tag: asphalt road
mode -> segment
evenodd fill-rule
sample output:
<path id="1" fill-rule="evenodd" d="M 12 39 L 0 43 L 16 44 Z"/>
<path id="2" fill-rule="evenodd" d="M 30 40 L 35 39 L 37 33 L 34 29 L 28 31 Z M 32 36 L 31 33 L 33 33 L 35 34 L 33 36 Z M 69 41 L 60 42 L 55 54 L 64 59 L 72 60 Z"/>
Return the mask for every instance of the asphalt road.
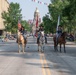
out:
<path id="1" fill-rule="evenodd" d="M 28 41 L 27 45 L 25 49 L 25 53 L 23 54 L 22 52 L 18 53 L 18 44 L 14 41 L 16 40 L 11 40 L 10 42 L 10 40 L 7 42 L 0 42 L 0 75 L 76 75 L 76 44 L 75 44 L 72 42 L 67 42 L 66 45 L 66 53 L 63 52 L 63 46 L 62 48 L 62 52 L 61 54 L 58 50 L 58 52 L 54 52 L 53 43 L 52 38 L 48 38 L 48 42 L 45 46 L 44 51 L 44 53 L 38 52 L 38 47 L 36 43 L 36 38 L 30 37 L 28 37 Z"/>

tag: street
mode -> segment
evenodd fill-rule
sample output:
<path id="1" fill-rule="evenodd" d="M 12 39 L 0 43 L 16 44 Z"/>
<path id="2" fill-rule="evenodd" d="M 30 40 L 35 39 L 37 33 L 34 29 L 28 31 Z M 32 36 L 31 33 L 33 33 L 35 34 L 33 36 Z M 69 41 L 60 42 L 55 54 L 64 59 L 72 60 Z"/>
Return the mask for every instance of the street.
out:
<path id="1" fill-rule="evenodd" d="M 36 38 L 34 38 L 31 36 L 32 37 L 28 37 L 28 42 L 25 49 L 25 53 L 23 54 L 22 52 L 18 53 L 18 43 L 17 45 L 16 40 L 11 40 L 7 42 L 1 42 L 0 40 L 0 75 L 76 75 L 76 44 L 75 44 L 72 42 L 67 42 L 66 45 L 66 52 L 65 54 L 62 47 L 62 53 L 58 52 L 60 51 L 56 52 L 54 51 L 52 38 L 51 37 L 49 38 L 48 36 L 48 41 L 46 42 L 49 42 L 45 45 L 44 49 L 44 53 L 38 52 L 38 47 L 36 43 Z"/>

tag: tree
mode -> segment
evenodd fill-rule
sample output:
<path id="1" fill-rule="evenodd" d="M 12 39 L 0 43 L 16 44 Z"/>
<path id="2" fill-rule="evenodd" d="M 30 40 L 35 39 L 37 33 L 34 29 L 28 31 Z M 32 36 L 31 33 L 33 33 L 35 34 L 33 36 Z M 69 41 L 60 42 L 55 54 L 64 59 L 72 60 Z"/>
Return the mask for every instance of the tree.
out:
<path id="1" fill-rule="evenodd" d="M 49 32 L 54 33 L 54 28 L 55 30 L 54 25 L 51 24 L 53 23 L 52 20 L 51 21 L 48 15 L 46 15 L 43 17 L 43 21 L 44 29 L 46 33 L 51 33 Z"/>
<path id="2" fill-rule="evenodd" d="M 61 18 L 62 14 L 62 10 L 64 7 L 63 2 L 60 0 L 52 0 L 52 4 L 51 4 L 48 6 L 50 18 L 46 15 L 47 16 L 43 17 L 43 21 L 45 26 L 46 31 L 48 32 L 52 32 L 52 33 L 56 32 L 57 23 L 59 14 Z"/>
<path id="3" fill-rule="evenodd" d="M 26 29 L 24 30 L 31 31 L 31 28 L 29 24 L 26 20 L 22 20 L 21 22 L 22 26 Z"/>
<path id="4" fill-rule="evenodd" d="M 72 30 L 74 33 L 76 29 L 76 24 L 75 26 L 76 22 L 76 0 L 71 1 L 73 0 L 68 0 L 69 4 L 69 5 L 66 6 L 63 11 L 63 16 L 66 16 L 68 21 L 68 29 L 71 34 Z"/>
<path id="5" fill-rule="evenodd" d="M 49 9 L 49 13 L 51 17 L 51 21 L 50 25 L 49 25 L 52 30 L 52 32 L 56 32 L 57 23 L 58 19 L 59 14 L 60 16 L 60 25 L 62 25 L 64 29 L 65 25 L 66 27 L 66 22 L 68 22 L 67 19 L 67 17 L 63 17 L 62 13 L 63 15 L 63 9 L 70 3 L 66 0 L 52 0 L 52 4 L 49 4 L 48 9 Z"/>
<path id="6" fill-rule="evenodd" d="M 12 3 L 14 2 L 10 3 L 8 10 L 8 12 L 5 12 L 5 10 L 2 14 L 2 18 L 4 19 L 5 30 L 10 32 L 14 33 L 18 30 L 17 29 L 18 20 L 23 18 L 22 17 L 20 6 L 18 3 Z"/>

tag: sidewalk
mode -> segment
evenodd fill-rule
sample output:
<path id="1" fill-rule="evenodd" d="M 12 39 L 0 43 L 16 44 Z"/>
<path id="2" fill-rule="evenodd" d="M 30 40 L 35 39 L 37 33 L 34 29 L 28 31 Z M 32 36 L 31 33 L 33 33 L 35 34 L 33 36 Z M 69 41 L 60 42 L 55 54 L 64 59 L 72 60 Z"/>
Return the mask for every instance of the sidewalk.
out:
<path id="1" fill-rule="evenodd" d="M 66 40 L 66 44 L 69 45 L 76 45 L 76 43 L 75 42 L 67 41 Z"/>

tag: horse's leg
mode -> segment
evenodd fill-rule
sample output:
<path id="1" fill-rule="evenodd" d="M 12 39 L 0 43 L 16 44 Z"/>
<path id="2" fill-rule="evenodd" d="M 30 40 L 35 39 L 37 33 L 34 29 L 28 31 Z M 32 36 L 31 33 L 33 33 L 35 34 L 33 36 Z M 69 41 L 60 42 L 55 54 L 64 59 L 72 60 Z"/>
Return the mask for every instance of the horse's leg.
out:
<path id="1" fill-rule="evenodd" d="M 24 54 L 24 49 L 25 49 L 23 44 L 23 52 Z"/>
<path id="2" fill-rule="evenodd" d="M 60 53 L 61 51 L 61 43 L 60 45 Z"/>
<path id="3" fill-rule="evenodd" d="M 40 51 L 40 44 L 38 44 L 38 51 Z"/>
<path id="4" fill-rule="evenodd" d="M 57 45 L 54 45 L 54 50 L 57 51 Z"/>
<path id="5" fill-rule="evenodd" d="M 20 44 L 18 44 L 18 50 L 19 48 L 18 52 L 20 53 Z"/>
<path id="6" fill-rule="evenodd" d="M 54 40 L 54 50 L 57 51 L 58 51 L 58 46 L 57 48 L 58 44 L 56 41 L 57 40 Z"/>
<path id="7" fill-rule="evenodd" d="M 55 50 L 57 53 L 58 49 L 58 45 L 55 45 Z"/>
<path id="8" fill-rule="evenodd" d="M 65 43 L 64 45 L 64 51 L 66 54 Z"/>
<path id="9" fill-rule="evenodd" d="M 24 52 L 26 47 L 27 41 L 27 39 L 25 39 L 24 50 Z"/>
<path id="10" fill-rule="evenodd" d="M 55 44 L 54 47 L 55 52 L 57 48 Z"/>
<path id="11" fill-rule="evenodd" d="M 38 52 L 39 50 L 39 43 L 38 45 Z"/>
<path id="12" fill-rule="evenodd" d="M 22 48 L 23 54 L 25 49 L 25 44 L 23 42 L 22 44 Z"/>
<path id="13" fill-rule="evenodd" d="M 56 45 L 54 41 L 54 49 L 56 52 Z"/>
<path id="14" fill-rule="evenodd" d="M 44 48 L 42 47 L 44 47 L 42 43 L 41 48 L 41 52 L 43 52 Z"/>

